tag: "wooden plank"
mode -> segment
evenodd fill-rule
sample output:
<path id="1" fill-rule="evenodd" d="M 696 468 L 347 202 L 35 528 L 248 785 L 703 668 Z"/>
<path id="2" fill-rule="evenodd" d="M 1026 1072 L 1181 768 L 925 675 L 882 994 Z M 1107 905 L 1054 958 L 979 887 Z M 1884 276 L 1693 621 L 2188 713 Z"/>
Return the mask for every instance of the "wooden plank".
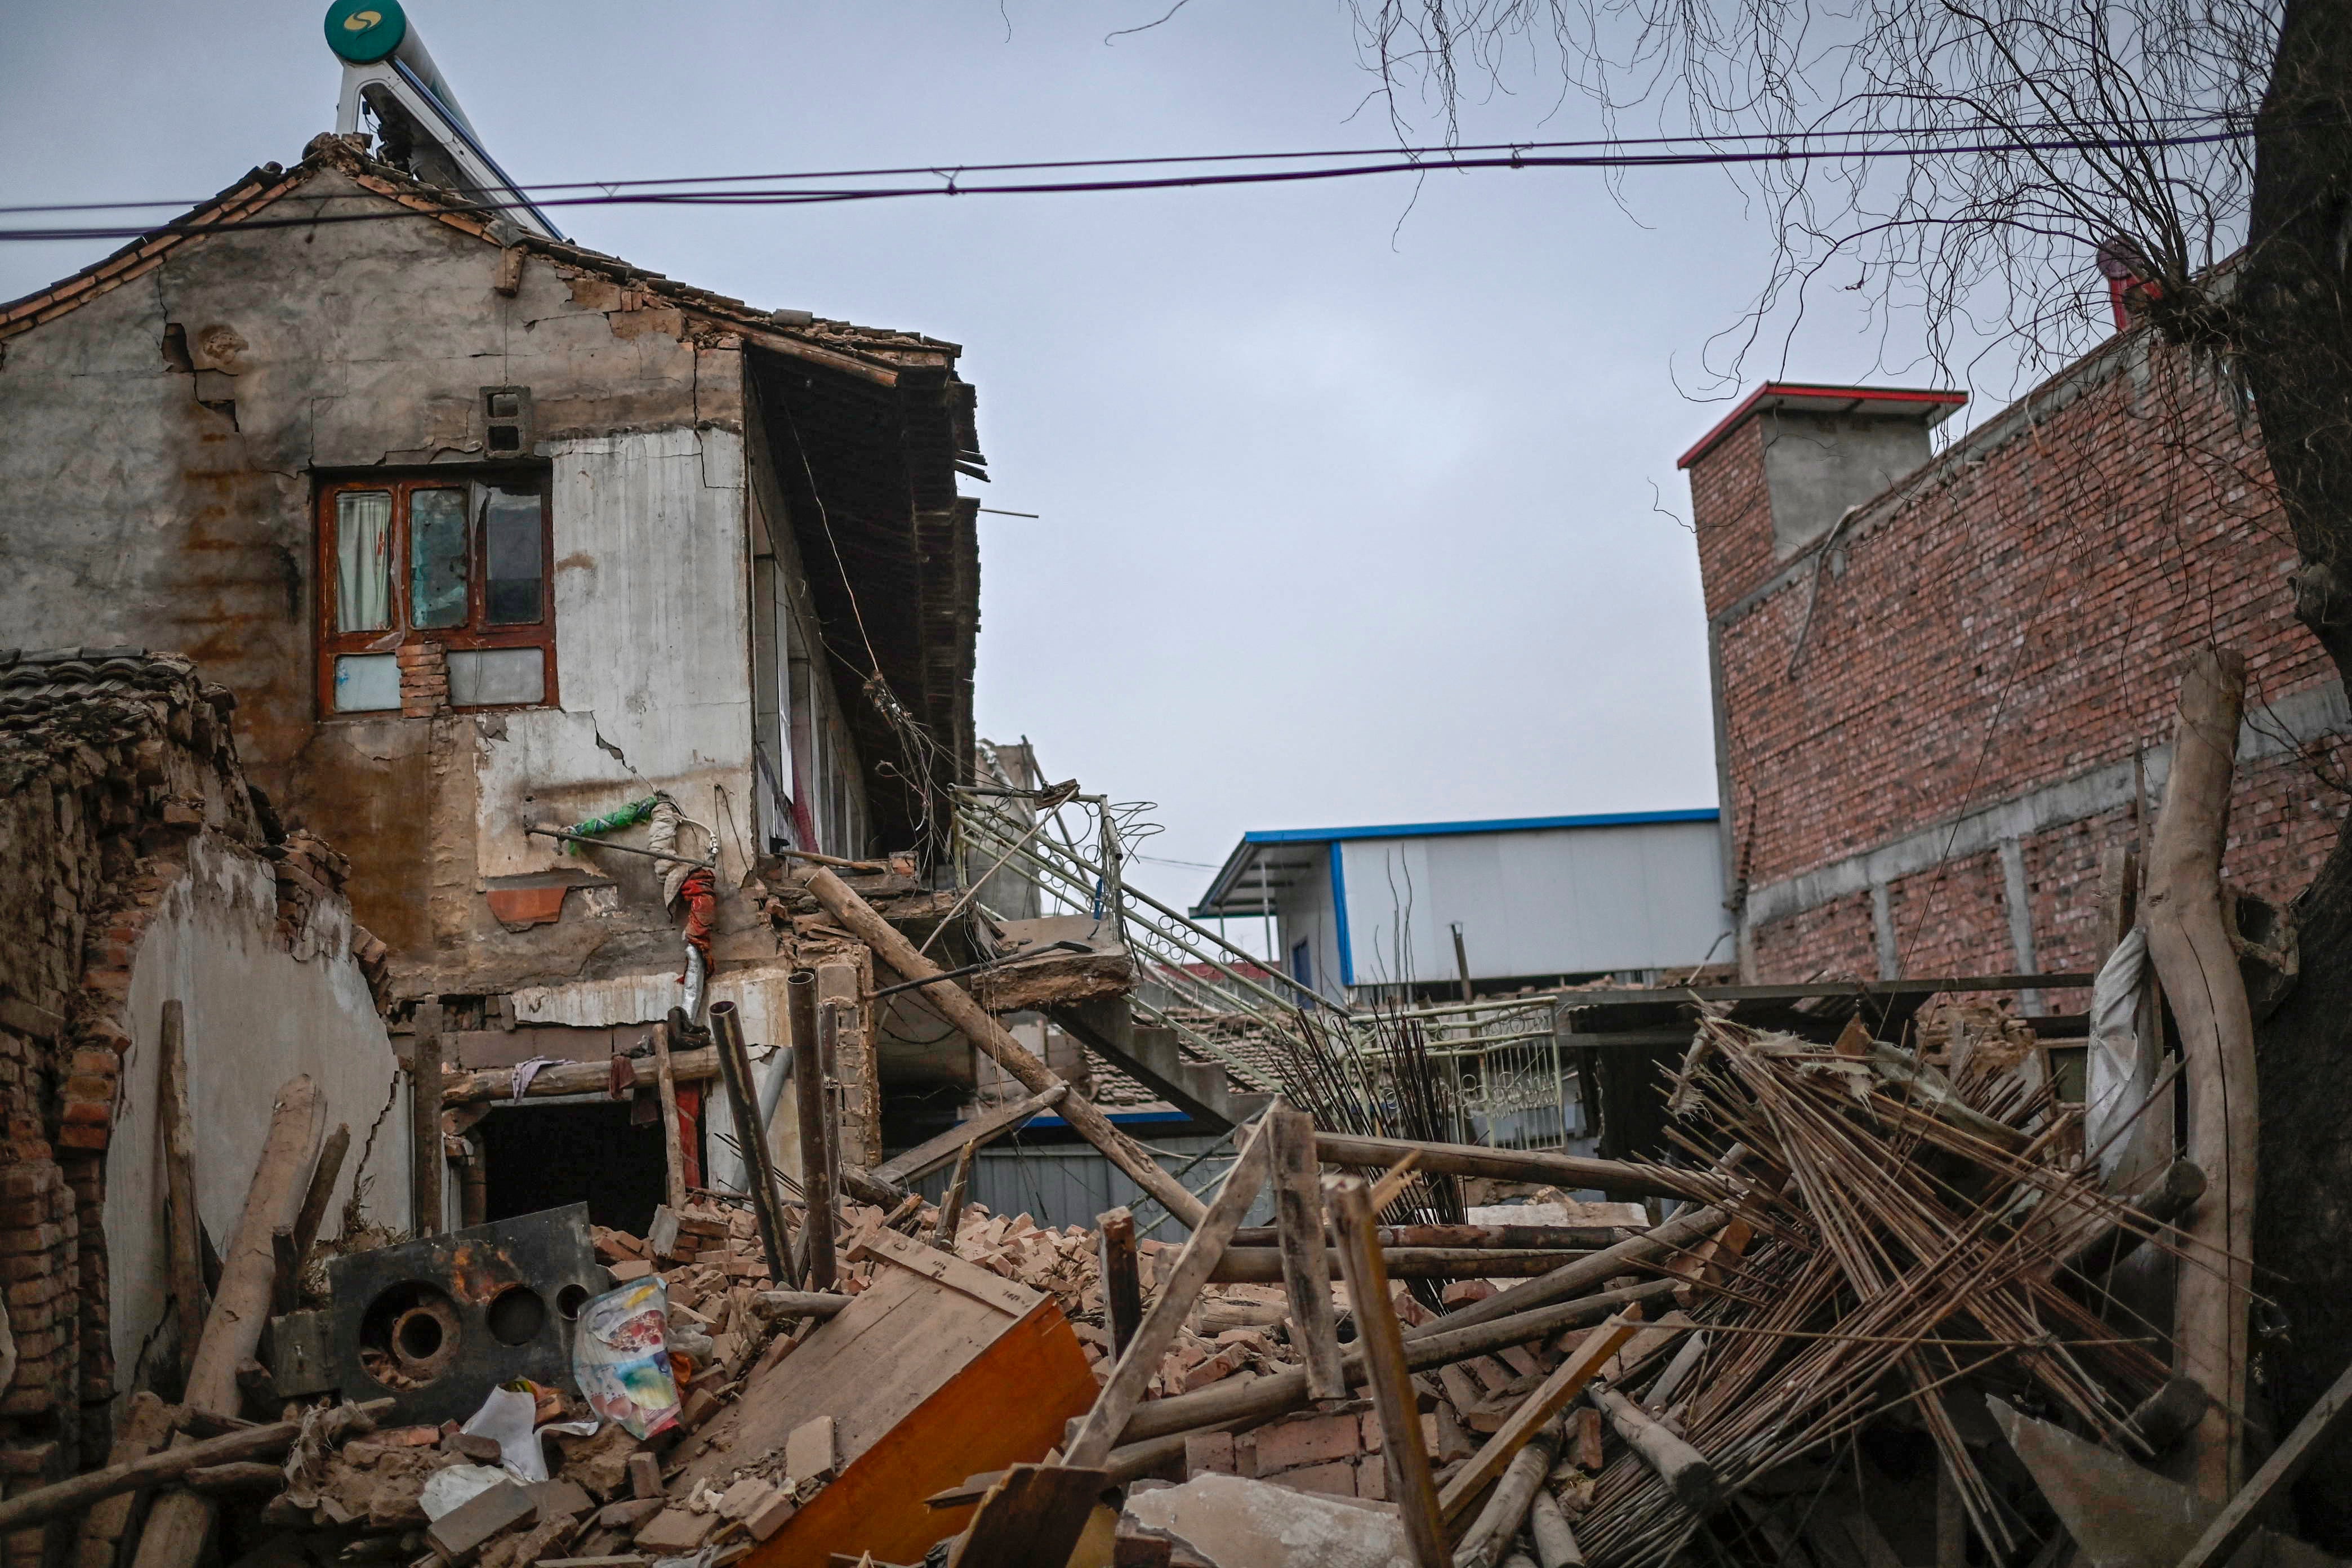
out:
<path id="1" fill-rule="evenodd" d="M 1330 1263 L 1322 1242 L 1325 1229 L 1318 1179 L 1315 1125 L 1310 1114 L 1278 1103 L 1266 1113 L 1266 1127 L 1271 1137 L 1271 1177 L 1276 1201 L 1281 1273 L 1297 1345 L 1303 1351 L 1311 1399 L 1334 1400 L 1348 1396 L 1330 1293 Z"/>
<path id="2" fill-rule="evenodd" d="M 971 1507 L 926 1510 L 921 1500 L 975 1474 L 1040 1460 L 1094 1396 L 1096 1384 L 1080 1345 L 1052 1298 L 1018 1322 L 905 1271 L 893 1269 L 751 1391 L 743 1402 L 791 1405 L 784 1420 L 804 1419 L 821 1405 L 837 1418 L 843 1459 L 841 1472 L 738 1568 L 821 1568 L 833 1552 L 872 1552 L 877 1562 L 919 1563 L 930 1543 L 963 1527 Z M 819 1387 L 802 1380 L 801 1358 L 872 1298 L 884 1290 L 899 1294 L 900 1309 L 820 1370 Z M 730 1411 L 705 1430 L 713 1447 L 691 1461 L 685 1487 L 722 1480 L 750 1455 L 769 1451 Z M 987 1338 L 958 1331 L 962 1349 L 942 1355 L 934 1343 L 943 1320 L 986 1326 Z M 879 1410 L 864 1402 L 861 1380 L 873 1385 Z M 886 1362 L 921 1363 L 917 1375 Z"/>
<path id="3" fill-rule="evenodd" d="M 1111 1339 L 1110 1352 L 1114 1360 L 1125 1352 L 1141 1321 L 1143 1311 L 1135 1223 L 1131 1210 L 1123 1205 L 1098 1215 L 1100 1267 L 1106 1327 Z"/>
<path id="4" fill-rule="evenodd" d="M 445 1168 L 440 1116 L 444 1105 L 438 1090 L 442 1081 L 441 1004 L 430 999 L 418 1003 L 415 1010 L 410 1066 L 412 1079 L 412 1232 L 418 1237 L 438 1235 L 443 1227 L 443 1178 Z"/>
<path id="5" fill-rule="evenodd" d="M 1010 1467 L 985 1494 L 971 1524 L 947 1556 L 948 1568 L 1029 1568 L 1034 1564 L 1059 1564 L 1067 1561 L 1109 1478 L 1102 1469 L 1023 1464 Z"/>
<path id="6" fill-rule="evenodd" d="M 1238 1228 L 1264 1182 L 1270 1159 L 1269 1141 L 1263 1122 L 1251 1134 L 1228 1172 L 1215 1202 L 1207 1207 L 1129 1346 L 1121 1355 L 1080 1429 L 1066 1449 L 1066 1462 L 1077 1469 L 1100 1467 L 1142 1399 L 1146 1389 L 1234 1231 Z"/>
<path id="7" fill-rule="evenodd" d="M 1517 1451 L 1590 1384 L 1601 1370 L 1641 1328 L 1639 1309 L 1633 1309 L 1587 1333 L 1573 1352 L 1518 1407 L 1506 1422 L 1448 1483 L 1438 1500 L 1442 1517 L 1450 1524 L 1505 1469 Z"/>
<path id="8" fill-rule="evenodd" d="M 853 1262 L 870 1258 L 885 1260 L 929 1279 L 1015 1318 L 1027 1314 L 1045 1295 L 952 1254 L 944 1254 L 899 1233 L 885 1229 L 865 1237 L 849 1251 L 848 1259 Z"/>
<path id="9" fill-rule="evenodd" d="M 1398 1506 L 1417 1568 L 1451 1568 L 1451 1561 L 1420 1424 L 1417 1401 L 1379 1247 L 1371 1244 L 1376 1220 L 1368 1183 L 1358 1176 L 1337 1177 L 1327 1189 L 1327 1202 L 1340 1251 L 1358 1338 L 1382 1433 L 1391 1499 Z"/>
<path id="10" fill-rule="evenodd" d="M 1057 1081 L 1040 1092 L 961 1122 L 923 1143 L 890 1158 L 869 1173 L 875 1179 L 903 1187 L 956 1159 L 961 1150 L 971 1145 L 983 1146 L 1015 1129 L 1060 1101 L 1069 1091 L 1068 1084 Z"/>
<path id="11" fill-rule="evenodd" d="M 2308 1412 L 2182 1558 L 2179 1568 L 2218 1568 L 2228 1562 L 2258 1524 L 2258 1516 L 2267 1503 L 2294 1485 L 2323 1448 L 2344 1428 L 2347 1415 L 2352 1415 L 2352 1367 L 2347 1370 Z"/>

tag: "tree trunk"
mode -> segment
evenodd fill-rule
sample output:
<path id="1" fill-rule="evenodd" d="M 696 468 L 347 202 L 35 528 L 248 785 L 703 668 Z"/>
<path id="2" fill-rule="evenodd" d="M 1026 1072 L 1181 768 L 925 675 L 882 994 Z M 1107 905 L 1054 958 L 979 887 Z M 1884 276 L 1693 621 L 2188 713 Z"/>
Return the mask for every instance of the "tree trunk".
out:
<path id="1" fill-rule="evenodd" d="M 2191 655 L 2182 677 L 2171 772 L 2150 845 L 2147 885 L 2139 907 L 2150 953 L 2177 1019 L 2190 1103 L 2189 1158 L 2206 1177 L 2208 1192 L 2186 1222 L 2200 1264 L 2179 1273 L 2175 1318 L 2176 1368 L 2205 1387 L 2214 1399 L 2200 1421 L 2187 1478 L 2208 1502 L 2225 1503 L 2242 1479 L 2243 1436 L 2236 1418 L 2246 1399 L 2259 1108 L 2249 1005 L 2223 911 L 2220 872 L 2226 839 L 2233 761 L 2242 717 L 2246 663 L 2235 652 L 2202 647 Z"/>
<path id="2" fill-rule="evenodd" d="M 2352 204 L 2352 11 L 2336 0 L 2287 0 L 2271 84 L 2259 119 L 2248 250 L 2240 279 L 2234 337 L 2285 514 L 2304 561 L 2295 581 L 2295 611 L 2328 650 L 2339 673 L 2352 679 L 2352 313 L 2347 298 L 2345 247 Z M 2263 1349 L 2277 1430 L 2298 1418 L 2352 1360 L 2352 1251 L 2310 1242 L 2352 1231 L 2352 1142 L 2343 1135 L 2342 1088 L 2352 1064 L 2352 845 L 2340 837 L 2329 859 L 2295 903 L 2304 956 L 2299 984 L 2258 1033 L 2263 1108 L 2256 1261 L 2280 1273 L 2291 1333 Z M 2317 1545 L 2352 1551 L 2352 1445 L 2338 1443 L 2318 1461 L 2296 1492 L 2306 1532 Z"/>

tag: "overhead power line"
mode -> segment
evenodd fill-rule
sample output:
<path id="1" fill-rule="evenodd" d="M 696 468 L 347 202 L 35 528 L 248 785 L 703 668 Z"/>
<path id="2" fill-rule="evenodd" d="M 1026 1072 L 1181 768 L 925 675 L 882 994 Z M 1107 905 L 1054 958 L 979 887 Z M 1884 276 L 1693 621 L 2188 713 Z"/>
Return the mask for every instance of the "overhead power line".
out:
<path id="1" fill-rule="evenodd" d="M 642 180 L 582 181 L 525 185 L 497 200 L 481 192 L 454 191 L 476 211 L 517 207 L 652 205 L 697 206 L 799 205 L 942 196 L 1070 195 L 1285 184 L 1454 171 L 1711 167 L 2004 153 L 2144 150 L 2209 145 L 2250 136 L 2251 116 L 2216 113 L 2110 124 L 2116 134 L 2095 134 L 2079 124 L 2020 133 L 2000 127 L 1936 128 L 1549 142 L 1068 160 Z M 0 228 L 0 240 L 39 241 L 125 238 L 160 232 L 201 232 L 215 225 L 199 223 Z M 242 219 L 240 228 L 380 221 L 424 215 L 398 208 Z M 0 215 L 194 206 L 186 202 L 130 201 L 0 207 Z M 1088 179 L 999 179 L 987 176 L 1146 168 L 1171 171 Z M 1311 167 L 1233 168 L 1234 164 L 1294 164 L 1339 159 Z M 891 180 L 889 184 L 825 185 L 814 181 Z M 320 204 L 342 198 L 292 195 L 280 201 Z"/>

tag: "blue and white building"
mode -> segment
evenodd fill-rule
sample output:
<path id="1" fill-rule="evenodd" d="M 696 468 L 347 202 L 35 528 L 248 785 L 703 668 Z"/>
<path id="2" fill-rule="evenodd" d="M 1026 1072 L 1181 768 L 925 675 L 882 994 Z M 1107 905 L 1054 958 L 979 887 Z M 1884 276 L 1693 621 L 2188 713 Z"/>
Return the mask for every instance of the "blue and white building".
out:
<path id="1" fill-rule="evenodd" d="M 1278 959 L 1294 979 L 1337 1001 L 1458 995 L 1464 971 L 1481 994 L 1613 974 L 1633 978 L 1731 958 L 1731 942 L 1717 809 L 1703 808 L 1618 814 L 1247 832 L 1192 912 L 1195 918 L 1270 920 Z"/>

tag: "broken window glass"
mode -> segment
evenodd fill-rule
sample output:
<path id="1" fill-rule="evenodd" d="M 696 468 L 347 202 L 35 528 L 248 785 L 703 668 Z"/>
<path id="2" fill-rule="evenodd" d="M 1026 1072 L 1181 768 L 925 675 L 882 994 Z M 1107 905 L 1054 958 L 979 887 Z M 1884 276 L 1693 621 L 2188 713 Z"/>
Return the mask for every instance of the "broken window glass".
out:
<path id="1" fill-rule="evenodd" d="M 338 576 L 337 612 L 339 632 L 383 630 L 390 626 L 390 545 L 392 499 L 390 491 L 346 491 L 338 496 L 336 541 Z"/>
<path id="2" fill-rule="evenodd" d="M 416 627 L 433 628 L 460 626 L 467 621 L 467 554 L 465 519 L 465 491 L 455 488 L 414 489 L 410 497 L 411 622 Z"/>
<path id="3" fill-rule="evenodd" d="M 542 501 L 536 490 L 518 490 L 487 484 L 480 489 L 479 516 L 485 574 L 485 624 L 495 626 L 537 623 L 541 617 L 543 595 Z"/>
<path id="4" fill-rule="evenodd" d="M 395 710 L 401 706 L 399 672 L 396 654 L 342 655 L 334 660 L 333 681 L 333 710 L 340 712 Z"/>

